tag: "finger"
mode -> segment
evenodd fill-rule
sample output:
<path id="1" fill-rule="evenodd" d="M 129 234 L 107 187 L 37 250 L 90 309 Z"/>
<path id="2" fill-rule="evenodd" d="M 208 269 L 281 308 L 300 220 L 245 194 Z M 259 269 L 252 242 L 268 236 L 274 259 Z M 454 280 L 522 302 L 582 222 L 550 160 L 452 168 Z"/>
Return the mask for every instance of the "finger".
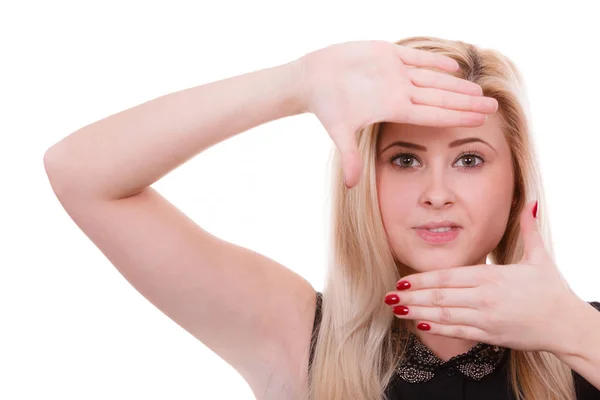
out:
<path id="1" fill-rule="evenodd" d="M 443 307 L 464 307 L 477 309 L 480 305 L 478 301 L 480 294 L 475 288 L 434 288 L 430 289 L 424 289 L 404 291 L 397 291 L 388 294 L 394 294 L 399 298 L 398 305 L 410 306 Z"/>
<path id="2" fill-rule="evenodd" d="M 347 187 L 351 188 L 358 184 L 362 170 L 362 158 L 358 149 L 356 133 L 349 134 L 346 127 L 340 127 L 331 129 L 330 135 L 340 154 L 342 167 L 344 175 L 344 181 Z"/>
<path id="3" fill-rule="evenodd" d="M 402 122 L 414 125 L 437 127 L 458 127 L 463 126 L 468 127 L 481 126 L 486 122 L 487 118 L 485 114 L 466 111 L 452 110 L 424 105 L 414 104 L 410 106 L 408 114 Z"/>
<path id="4" fill-rule="evenodd" d="M 408 275 L 398 282 L 397 287 L 398 290 L 417 290 L 431 288 L 447 288 L 452 287 L 457 288 L 461 287 L 463 288 L 476 287 L 485 281 L 492 267 L 486 264 L 451 268 L 424 272 Z M 409 289 L 402 289 L 406 287 L 403 282 L 408 282 Z"/>
<path id="5" fill-rule="evenodd" d="M 428 321 L 422 321 L 431 328 L 426 331 L 428 333 L 440 336 L 469 340 L 477 342 L 486 343 L 490 342 L 489 336 L 487 332 L 477 327 L 464 325 L 446 325 Z M 420 321 L 417 326 L 422 322 Z"/>
<path id="6" fill-rule="evenodd" d="M 493 98 L 485 96 L 475 96 L 451 92 L 434 88 L 425 88 L 415 87 L 410 94 L 411 101 L 415 104 L 425 105 L 455 110 L 468 111 L 482 113 L 495 113 L 498 107 L 498 101 Z"/>
<path id="7" fill-rule="evenodd" d="M 446 325 L 458 325 L 479 326 L 482 319 L 479 311 L 470 308 L 450 307 L 432 307 L 412 306 L 408 307 L 402 306 L 397 306 L 393 308 L 394 314 L 397 318 L 433 322 Z"/>
<path id="8" fill-rule="evenodd" d="M 455 72 L 459 69 L 459 65 L 457 61 L 447 56 L 429 51 L 419 49 L 415 49 L 405 46 L 397 45 L 399 56 L 404 64 L 422 67 L 434 67 L 451 72 Z"/>
<path id="9" fill-rule="evenodd" d="M 408 74 L 413 84 L 419 87 L 428 87 L 441 89 L 454 92 L 467 94 L 477 96 L 481 96 L 483 93 L 481 86 L 473 82 L 464 79 L 458 78 L 448 74 L 426 69 L 418 68 L 408 68 Z"/>

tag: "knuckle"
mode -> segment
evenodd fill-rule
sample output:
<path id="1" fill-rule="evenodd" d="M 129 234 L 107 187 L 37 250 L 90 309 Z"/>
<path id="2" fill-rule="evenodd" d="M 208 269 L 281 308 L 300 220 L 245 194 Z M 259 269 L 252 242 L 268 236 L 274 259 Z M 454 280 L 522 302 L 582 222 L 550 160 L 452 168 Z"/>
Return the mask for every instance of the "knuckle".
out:
<path id="1" fill-rule="evenodd" d="M 445 308 L 441 308 L 440 313 L 440 322 L 444 324 L 451 324 L 452 322 L 452 316 L 449 308 L 443 307 Z"/>
<path id="2" fill-rule="evenodd" d="M 443 291 L 440 289 L 435 289 L 432 294 L 433 298 L 432 301 L 434 306 L 443 306 L 444 304 L 445 297 Z"/>
<path id="3" fill-rule="evenodd" d="M 492 306 L 493 306 L 493 302 L 492 297 L 489 292 L 490 291 L 486 291 L 479 289 L 481 290 L 476 290 L 474 296 L 475 300 L 475 304 L 479 307 L 484 308 L 488 308 Z"/>
<path id="4" fill-rule="evenodd" d="M 487 296 L 481 296 L 480 302 L 483 308 L 493 309 L 494 308 L 498 305 L 498 301 L 496 300 L 494 296 L 489 295 Z"/>
<path id="5" fill-rule="evenodd" d="M 439 270 L 439 274 L 440 286 L 445 286 L 451 283 L 452 275 L 452 271 L 447 269 L 442 269 L 444 270 Z"/>
<path id="6" fill-rule="evenodd" d="M 484 279 L 485 283 L 492 285 L 498 285 L 500 284 L 502 280 L 502 276 L 500 272 L 501 271 L 488 271 L 485 275 Z"/>
<path id="7" fill-rule="evenodd" d="M 490 305 L 490 301 L 489 297 L 483 296 L 478 296 L 476 300 L 477 305 L 482 308 L 488 308 Z"/>
<path id="8" fill-rule="evenodd" d="M 481 322 L 482 326 L 489 330 L 494 330 L 494 329 L 496 325 L 496 321 L 493 315 L 493 313 L 489 313 L 481 318 Z"/>
<path id="9" fill-rule="evenodd" d="M 467 333 L 465 328 L 461 326 L 457 327 L 455 329 L 454 337 L 455 336 L 461 339 L 467 339 Z"/>

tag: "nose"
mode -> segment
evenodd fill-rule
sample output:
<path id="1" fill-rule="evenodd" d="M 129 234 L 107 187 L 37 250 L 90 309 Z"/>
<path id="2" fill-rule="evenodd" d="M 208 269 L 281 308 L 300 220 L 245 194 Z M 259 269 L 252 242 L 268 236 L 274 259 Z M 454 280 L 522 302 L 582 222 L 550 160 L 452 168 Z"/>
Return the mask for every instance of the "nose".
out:
<path id="1" fill-rule="evenodd" d="M 425 207 L 437 209 L 442 209 L 450 207 L 455 203 L 456 197 L 452 187 L 451 175 L 447 169 L 443 167 L 436 167 L 430 166 L 422 176 L 423 182 L 423 189 L 420 200 L 420 204 Z"/>

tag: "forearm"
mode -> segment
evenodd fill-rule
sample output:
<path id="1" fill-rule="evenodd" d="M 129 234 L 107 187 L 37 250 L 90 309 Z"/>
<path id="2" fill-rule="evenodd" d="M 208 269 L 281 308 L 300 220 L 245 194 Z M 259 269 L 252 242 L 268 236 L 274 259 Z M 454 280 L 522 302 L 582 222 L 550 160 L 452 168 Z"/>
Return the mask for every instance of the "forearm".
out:
<path id="1" fill-rule="evenodd" d="M 71 134 L 50 148 L 44 156 L 44 163 L 54 191 L 59 195 L 68 193 L 106 199 L 119 199 L 138 193 L 199 153 L 210 147 L 235 135 L 267 122 L 306 112 L 300 99 L 295 64 L 290 63 L 245 74 L 168 94 L 115 114 L 84 127 Z"/>
<path id="2" fill-rule="evenodd" d="M 599 390 L 600 390 L 600 312 L 590 305 L 582 300 L 582 307 L 577 311 L 574 310 L 572 321 L 567 322 L 571 325 L 572 331 L 572 336 L 564 340 L 565 346 L 564 350 L 556 353 L 557 357 Z"/>

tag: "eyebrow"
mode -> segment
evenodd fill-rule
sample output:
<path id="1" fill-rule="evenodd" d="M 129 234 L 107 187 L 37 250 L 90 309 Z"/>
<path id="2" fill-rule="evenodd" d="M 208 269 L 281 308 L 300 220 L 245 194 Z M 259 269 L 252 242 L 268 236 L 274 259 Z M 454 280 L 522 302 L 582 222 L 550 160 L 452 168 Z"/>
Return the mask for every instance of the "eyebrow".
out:
<path id="1" fill-rule="evenodd" d="M 490 147 L 493 151 L 497 153 L 496 149 L 489 144 L 489 143 L 482 139 L 475 137 L 471 137 L 469 138 L 465 138 L 456 140 L 451 142 L 448 147 L 451 148 L 457 147 L 464 144 L 474 142 L 479 142 L 484 144 Z M 395 146 L 403 147 L 417 149 L 415 150 L 427 151 L 427 148 L 424 146 L 409 142 L 401 141 L 395 141 L 390 144 L 380 151 L 380 155 L 388 149 Z"/>

